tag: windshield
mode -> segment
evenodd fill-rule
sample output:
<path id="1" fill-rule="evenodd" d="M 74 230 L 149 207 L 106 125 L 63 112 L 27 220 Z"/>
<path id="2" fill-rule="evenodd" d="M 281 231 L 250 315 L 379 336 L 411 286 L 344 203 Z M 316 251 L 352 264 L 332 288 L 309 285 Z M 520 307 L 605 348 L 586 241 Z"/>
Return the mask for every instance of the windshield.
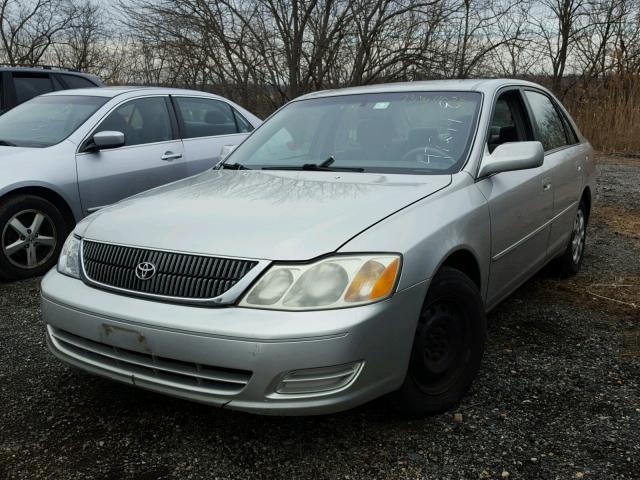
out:
<path id="1" fill-rule="evenodd" d="M 47 147 L 58 143 L 66 138 L 72 133 L 103 105 L 110 99 L 106 97 L 61 95 L 63 96 L 41 96 L 19 105 L 0 116 L 0 145 L 4 145 L 24 147 Z"/>
<path id="2" fill-rule="evenodd" d="M 266 168 L 321 170 L 347 170 L 392 173 L 412 173 L 441 174 L 457 172 L 462 166 L 469 150 L 482 96 L 476 92 L 404 92 L 338 96 L 296 101 L 286 106 L 271 118 L 231 154 L 224 168 L 242 167 L 251 169 Z"/>

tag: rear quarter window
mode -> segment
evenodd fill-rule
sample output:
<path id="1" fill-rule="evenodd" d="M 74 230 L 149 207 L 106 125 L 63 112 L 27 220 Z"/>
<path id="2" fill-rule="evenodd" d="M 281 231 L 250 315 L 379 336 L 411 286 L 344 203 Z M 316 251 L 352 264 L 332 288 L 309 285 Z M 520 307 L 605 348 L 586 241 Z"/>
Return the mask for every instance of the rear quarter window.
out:
<path id="1" fill-rule="evenodd" d="M 67 87 L 71 89 L 82 88 L 88 88 L 97 87 L 94 83 L 87 79 L 83 77 L 75 75 L 62 75 L 63 80 Z"/>
<path id="2" fill-rule="evenodd" d="M 534 91 L 527 90 L 525 94 L 531 108 L 534 122 L 537 127 L 539 139 L 543 145 L 545 151 L 549 151 L 569 145 L 563 120 L 550 98 L 547 95 Z"/>
<path id="3" fill-rule="evenodd" d="M 16 99 L 17 103 L 21 103 L 31 99 L 39 95 L 53 91 L 53 85 L 49 75 L 13 74 L 14 85 L 16 94 Z"/>

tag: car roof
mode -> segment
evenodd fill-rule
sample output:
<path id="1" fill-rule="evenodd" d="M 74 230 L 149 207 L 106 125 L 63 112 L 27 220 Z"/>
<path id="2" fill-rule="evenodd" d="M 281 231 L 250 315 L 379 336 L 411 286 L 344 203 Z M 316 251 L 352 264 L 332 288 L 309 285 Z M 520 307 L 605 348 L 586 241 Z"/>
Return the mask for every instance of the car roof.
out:
<path id="1" fill-rule="evenodd" d="M 107 87 L 101 87 L 61 90 L 47 93 L 46 96 L 59 96 L 72 95 L 95 96 L 113 98 L 120 95 L 137 93 L 152 94 L 194 95 L 201 96 L 208 96 L 218 98 L 224 97 L 211 93 L 194 90 L 174 88 L 151 87 L 135 86 L 109 86 Z"/>
<path id="2" fill-rule="evenodd" d="M 435 80 L 403 82 L 353 87 L 331 90 L 327 90 L 311 93 L 297 98 L 296 100 L 337 96 L 373 93 L 411 92 L 426 91 L 475 91 L 489 94 L 503 87 L 515 85 L 543 88 L 534 83 L 522 80 L 500 78 L 502 79 L 472 79 L 450 80 Z"/>

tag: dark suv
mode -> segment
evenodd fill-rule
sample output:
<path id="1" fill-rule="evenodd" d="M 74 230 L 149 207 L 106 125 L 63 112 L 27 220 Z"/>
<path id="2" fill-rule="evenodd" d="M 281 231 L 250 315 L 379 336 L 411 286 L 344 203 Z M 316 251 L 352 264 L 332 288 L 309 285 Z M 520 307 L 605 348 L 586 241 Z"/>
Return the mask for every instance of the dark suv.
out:
<path id="1" fill-rule="evenodd" d="M 48 66 L 21 67 L 9 66 L 0 66 L 0 113 L 3 113 L 17 105 L 39 95 L 53 91 L 69 89 L 104 86 L 97 76 L 78 72 L 73 70 Z"/>

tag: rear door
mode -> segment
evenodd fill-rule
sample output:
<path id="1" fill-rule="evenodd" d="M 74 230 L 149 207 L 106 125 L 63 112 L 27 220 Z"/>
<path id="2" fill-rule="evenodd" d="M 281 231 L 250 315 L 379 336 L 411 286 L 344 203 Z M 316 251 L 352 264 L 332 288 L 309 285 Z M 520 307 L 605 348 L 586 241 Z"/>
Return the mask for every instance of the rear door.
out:
<path id="1" fill-rule="evenodd" d="M 124 198 L 151 188 L 171 182 L 187 176 L 187 170 L 182 143 L 178 137 L 177 123 L 173 114 L 168 96 L 148 96 L 124 101 L 112 110 L 97 126 L 81 146 L 77 155 L 77 164 L 79 187 L 82 205 L 86 214 Z M 121 131 L 125 137 L 125 145 L 121 147 L 93 152 L 87 150 L 92 135 L 101 131 Z"/>
<path id="2" fill-rule="evenodd" d="M 242 142 L 249 132 L 253 130 L 253 126 L 238 112 L 228 103 L 221 100 L 203 97 L 183 96 L 172 96 L 180 126 L 180 130 L 183 141 L 189 175 L 194 175 L 212 167 L 218 162 L 221 148 L 225 145 L 236 145 Z"/>
<path id="3" fill-rule="evenodd" d="M 487 303 L 492 304 L 500 300 L 523 282 L 545 262 L 550 229 L 553 201 L 553 193 L 551 185 L 551 174 L 546 163 L 536 168 L 498 173 L 478 180 L 477 185 L 487 199 L 491 217 L 491 257 L 489 286 L 487 296 Z M 501 92 L 493 108 L 492 120 L 487 141 L 487 150 L 489 156 L 502 143 L 533 140 L 534 134 L 520 90 L 515 88 Z"/>
<path id="4" fill-rule="evenodd" d="M 580 144 L 577 136 L 559 107 L 552 98 L 542 91 L 527 89 L 525 94 L 534 122 L 537 138 L 542 142 L 545 149 L 545 163 L 549 166 L 552 176 L 554 196 L 553 209 L 553 217 L 548 250 L 550 256 L 565 248 L 569 240 L 582 188 L 582 165 L 585 155 L 585 148 Z"/>

